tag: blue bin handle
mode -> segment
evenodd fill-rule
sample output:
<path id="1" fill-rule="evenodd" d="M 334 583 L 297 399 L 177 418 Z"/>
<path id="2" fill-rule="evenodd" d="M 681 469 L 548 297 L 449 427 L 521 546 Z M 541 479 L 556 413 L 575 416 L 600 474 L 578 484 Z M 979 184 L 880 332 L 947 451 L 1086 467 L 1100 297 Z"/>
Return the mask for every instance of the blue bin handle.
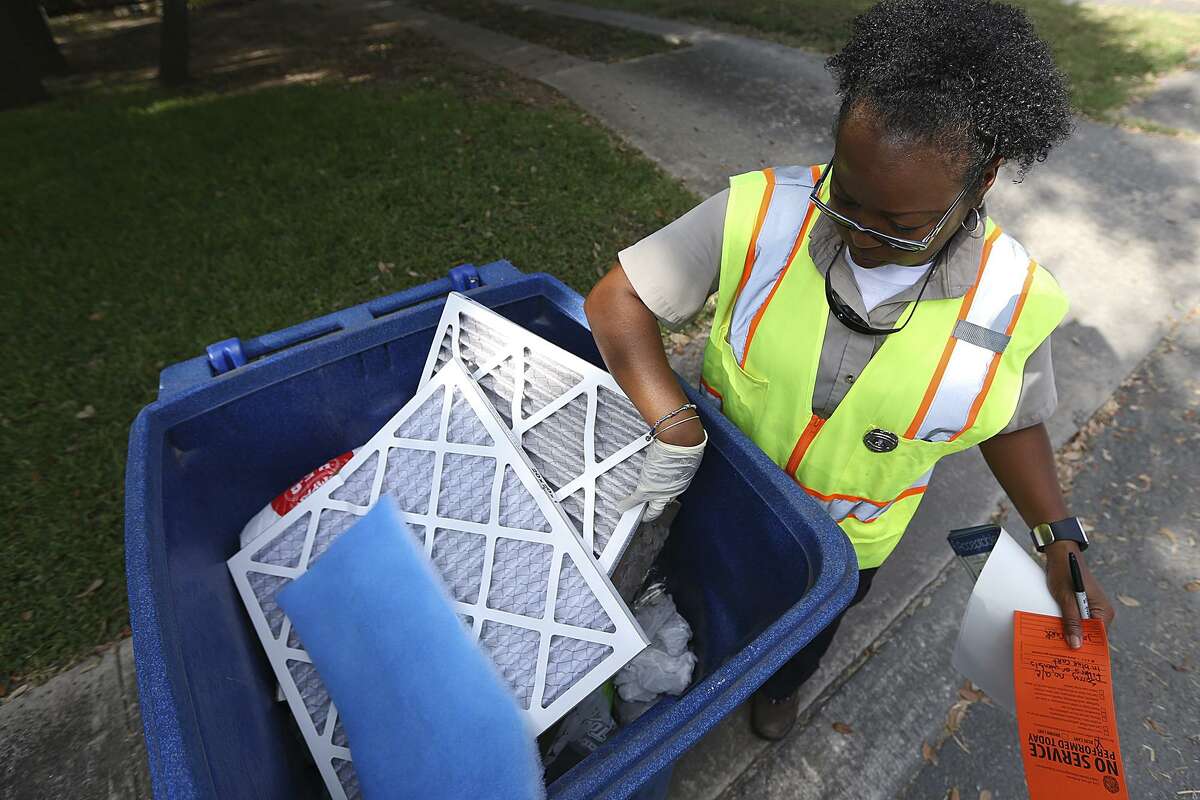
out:
<path id="1" fill-rule="evenodd" d="M 363 327 L 378 318 L 444 296 L 452 291 L 466 292 L 487 285 L 502 284 L 520 277 L 522 273 L 508 261 L 496 261 L 478 268 L 468 263 L 450 269 L 447 277 L 382 297 L 277 331 L 246 340 L 235 338 L 226 339 L 207 346 L 205 355 L 169 365 L 160 372 L 159 391 L 160 399 L 202 384 L 239 368 L 258 358 L 283 351 L 329 334 Z"/>
<path id="2" fill-rule="evenodd" d="M 264 356 L 275 353 L 332 333 L 362 327 L 377 318 L 445 295 L 452 291 L 466 291 L 483 286 L 483 281 L 478 269 L 469 263 L 451 268 L 447 277 L 348 308 L 244 341 L 237 338 L 226 339 L 208 346 L 206 350 L 209 366 L 214 376 L 223 374 Z"/>

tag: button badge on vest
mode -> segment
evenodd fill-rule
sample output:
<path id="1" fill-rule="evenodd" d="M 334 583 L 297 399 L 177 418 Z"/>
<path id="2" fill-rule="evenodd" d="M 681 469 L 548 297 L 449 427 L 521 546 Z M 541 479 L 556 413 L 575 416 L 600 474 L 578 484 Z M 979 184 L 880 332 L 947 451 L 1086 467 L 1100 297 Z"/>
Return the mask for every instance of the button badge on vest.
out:
<path id="1" fill-rule="evenodd" d="M 898 447 L 899 439 L 895 433 L 881 429 L 876 428 L 867 432 L 863 438 L 863 442 L 866 447 L 873 452 L 880 453 L 886 453 L 894 450 Z"/>

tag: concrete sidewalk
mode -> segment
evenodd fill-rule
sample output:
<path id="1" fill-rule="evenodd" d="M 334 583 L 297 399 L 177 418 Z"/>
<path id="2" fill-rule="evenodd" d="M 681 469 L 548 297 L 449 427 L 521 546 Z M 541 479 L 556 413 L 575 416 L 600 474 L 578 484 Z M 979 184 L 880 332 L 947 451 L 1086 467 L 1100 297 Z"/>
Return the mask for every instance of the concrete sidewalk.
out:
<path id="1" fill-rule="evenodd" d="M 126 638 L 51 681 L 10 698 L 0 708 L 0 797 L 16 800 L 56 800 L 60 798 L 149 798 L 149 785 L 132 652 L 132 640 Z"/>

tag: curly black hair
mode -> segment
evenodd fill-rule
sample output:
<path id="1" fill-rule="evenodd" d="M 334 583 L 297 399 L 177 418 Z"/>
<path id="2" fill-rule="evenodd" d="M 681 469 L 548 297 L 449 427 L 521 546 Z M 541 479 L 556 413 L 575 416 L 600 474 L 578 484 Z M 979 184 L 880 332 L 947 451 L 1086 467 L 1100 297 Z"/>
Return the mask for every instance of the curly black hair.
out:
<path id="1" fill-rule="evenodd" d="M 1044 161 L 1052 147 L 1069 136 L 1072 128 L 1068 82 L 1023 11 L 1010 5 L 982 0 L 884 0 L 855 19 L 851 39 L 842 50 L 827 61 L 827 67 L 835 76 L 842 105 L 839 121 L 864 102 L 892 136 L 935 144 L 960 159 L 966 175 L 978 174 L 993 156 L 1018 164 L 1022 175 L 1036 162 Z"/>

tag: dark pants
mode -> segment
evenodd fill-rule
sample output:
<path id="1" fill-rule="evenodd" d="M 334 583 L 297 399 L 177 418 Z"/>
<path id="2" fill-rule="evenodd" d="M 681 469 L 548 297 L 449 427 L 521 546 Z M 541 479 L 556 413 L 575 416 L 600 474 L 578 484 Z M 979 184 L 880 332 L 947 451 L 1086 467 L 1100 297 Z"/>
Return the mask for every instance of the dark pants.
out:
<path id="1" fill-rule="evenodd" d="M 836 618 L 806 646 L 765 682 L 760 691 L 775 700 L 781 700 L 791 695 L 816 672 L 820 664 L 821 659 L 829 647 L 845 612 Z M 858 589 L 847 610 L 863 600 L 871 586 L 877 567 L 860 571 Z"/>

